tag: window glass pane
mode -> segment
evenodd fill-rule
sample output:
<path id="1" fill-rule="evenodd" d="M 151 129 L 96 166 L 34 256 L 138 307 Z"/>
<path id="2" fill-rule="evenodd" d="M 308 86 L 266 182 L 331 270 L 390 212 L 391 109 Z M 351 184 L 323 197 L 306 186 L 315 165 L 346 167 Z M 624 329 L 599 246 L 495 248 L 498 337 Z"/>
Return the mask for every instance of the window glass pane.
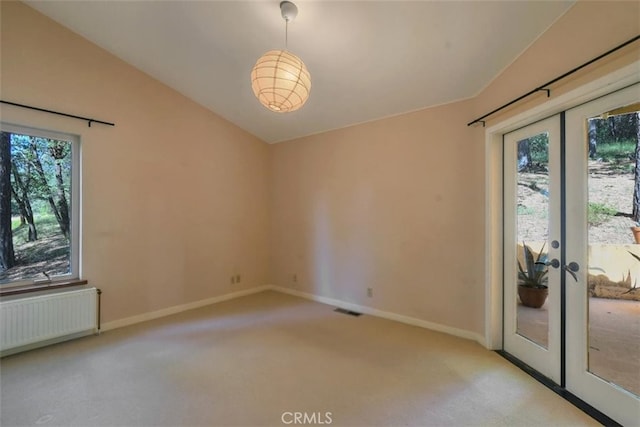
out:
<path id="1" fill-rule="evenodd" d="M 518 256 L 518 288 L 517 333 L 547 349 L 549 332 L 548 321 L 548 288 L 547 267 L 541 263 L 546 262 L 546 254 L 548 249 L 549 219 L 549 141 L 547 132 L 518 141 L 517 160 L 517 239 L 515 243 Z"/>
<path id="2" fill-rule="evenodd" d="M 588 160 L 587 164 L 588 200 L 588 273 L 589 297 L 586 302 L 588 306 L 588 367 L 590 372 L 635 394 L 640 396 L 640 236 L 636 239 L 633 234 L 640 219 L 640 168 L 638 140 L 640 133 L 640 104 L 621 108 L 623 113 L 615 112 L 588 120 Z"/>
<path id="3" fill-rule="evenodd" d="M 0 283 L 16 282 L 55 279 L 72 273 L 71 264 L 71 215 L 72 209 L 71 179 L 73 142 L 46 138 L 17 133 L 1 132 L 0 157 Z"/>

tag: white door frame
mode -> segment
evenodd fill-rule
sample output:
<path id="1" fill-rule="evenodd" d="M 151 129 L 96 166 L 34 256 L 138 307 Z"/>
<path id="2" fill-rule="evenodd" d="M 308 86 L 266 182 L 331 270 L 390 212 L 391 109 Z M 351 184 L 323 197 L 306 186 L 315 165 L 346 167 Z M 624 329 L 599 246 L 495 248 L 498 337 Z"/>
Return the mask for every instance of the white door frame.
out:
<path id="1" fill-rule="evenodd" d="M 502 231 L 503 193 L 502 154 L 503 134 L 620 89 L 640 81 L 640 60 L 582 86 L 552 99 L 530 110 L 503 121 L 486 129 L 485 134 L 485 289 L 485 347 L 492 350 L 502 349 L 503 343 L 502 337 L 503 323 L 502 319 L 503 277 L 503 238 Z"/>

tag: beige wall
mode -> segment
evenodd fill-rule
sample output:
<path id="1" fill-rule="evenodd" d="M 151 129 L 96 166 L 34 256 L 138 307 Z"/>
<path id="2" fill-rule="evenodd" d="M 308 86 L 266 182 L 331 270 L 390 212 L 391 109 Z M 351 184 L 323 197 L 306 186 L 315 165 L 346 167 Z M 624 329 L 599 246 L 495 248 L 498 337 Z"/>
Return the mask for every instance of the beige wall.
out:
<path id="1" fill-rule="evenodd" d="M 475 322 L 482 322 L 482 306 L 483 236 L 483 214 L 482 144 L 469 144 L 474 131 L 462 124 L 471 113 L 469 101 L 414 113 L 275 145 L 273 149 L 273 210 L 272 265 L 275 284 L 432 321 L 467 330 L 477 330 Z M 373 288 L 374 298 L 367 298 L 367 287 Z M 297 274 L 299 282 L 292 282 L 292 274 Z"/>
<path id="2" fill-rule="evenodd" d="M 484 128 L 467 128 L 466 123 L 640 33 L 639 2 L 579 2 L 562 17 L 522 55 L 474 99 L 274 145 L 272 152 L 272 277 L 275 284 L 331 298 L 335 298 L 482 334 L 484 330 L 484 215 L 485 209 Z M 554 86 L 554 96 L 637 59 L 639 50 L 637 44 L 607 61 L 593 66 L 566 82 Z M 542 95 L 493 119 L 490 124 L 545 100 Z M 374 288 L 373 299 L 366 296 L 366 287 Z M 297 274 L 299 280 L 293 283 L 292 274 Z"/>
<path id="3" fill-rule="evenodd" d="M 82 122 L 5 106 L 0 111 L 3 121 L 81 135 L 82 151 L 82 253 L 83 277 L 103 291 L 103 318 L 106 322 L 265 284 L 268 280 L 268 199 L 269 146 L 252 136 L 31 9 L 21 3 L 1 1 L 1 92 L 4 99 L 115 122 L 115 128 L 95 124 L 90 128 Z M 233 273 L 242 274 L 242 283 L 231 286 L 229 277 Z"/>
<path id="4" fill-rule="evenodd" d="M 83 277 L 103 289 L 105 322 L 268 283 L 335 298 L 482 334 L 484 322 L 484 132 L 481 127 L 467 128 L 466 122 L 639 33 L 639 2 L 580 2 L 474 99 L 269 146 L 18 2 L 0 3 L 2 48 L 0 89 L 4 98 L 116 122 L 114 129 L 7 107 L 0 109 L 4 121 L 75 133 L 82 136 L 83 164 Z M 557 87 L 554 95 L 638 58 L 637 46 Z M 540 97 L 507 112 L 507 116 L 544 100 Z M 229 285 L 229 275 L 242 273 L 242 285 Z M 368 287 L 373 288 L 373 299 L 365 296 Z"/>

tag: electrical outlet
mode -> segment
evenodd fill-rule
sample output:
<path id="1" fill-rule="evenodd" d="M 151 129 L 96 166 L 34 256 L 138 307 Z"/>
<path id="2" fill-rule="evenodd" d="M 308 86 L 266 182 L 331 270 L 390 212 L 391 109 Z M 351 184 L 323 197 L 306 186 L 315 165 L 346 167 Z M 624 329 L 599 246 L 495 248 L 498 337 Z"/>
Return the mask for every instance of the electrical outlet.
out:
<path id="1" fill-rule="evenodd" d="M 236 283 L 240 283 L 241 281 L 241 275 L 239 274 L 238 273 L 235 277 L 235 279 Z"/>
<path id="2" fill-rule="evenodd" d="M 373 289 L 371 288 L 367 288 L 367 296 L 369 297 L 373 297 Z"/>
<path id="3" fill-rule="evenodd" d="M 292 279 L 294 283 L 297 283 L 298 280 L 297 275 L 298 274 L 293 274 Z"/>

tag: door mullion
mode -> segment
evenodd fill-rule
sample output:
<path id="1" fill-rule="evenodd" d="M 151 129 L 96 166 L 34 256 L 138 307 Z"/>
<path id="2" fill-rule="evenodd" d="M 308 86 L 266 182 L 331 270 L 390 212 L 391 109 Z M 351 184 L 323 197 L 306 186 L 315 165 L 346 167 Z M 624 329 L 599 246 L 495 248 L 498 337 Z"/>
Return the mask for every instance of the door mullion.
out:
<path id="1" fill-rule="evenodd" d="M 566 168 L 566 121 L 565 112 L 560 112 L 560 163 L 561 167 L 560 182 L 560 261 L 561 270 L 560 279 L 560 387 L 566 388 L 566 275 L 561 267 L 566 265 L 566 176 L 565 172 Z"/>

